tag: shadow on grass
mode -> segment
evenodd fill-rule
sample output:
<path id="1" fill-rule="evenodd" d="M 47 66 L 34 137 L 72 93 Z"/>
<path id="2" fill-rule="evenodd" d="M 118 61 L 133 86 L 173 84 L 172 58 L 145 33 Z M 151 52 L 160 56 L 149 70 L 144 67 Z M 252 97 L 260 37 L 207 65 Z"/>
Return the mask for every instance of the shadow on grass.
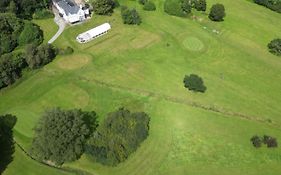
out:
<path id="1" fill-rule="evenodd" d="M 13 154 L 15 151 L 15 149 L 13 137 L 13 130 L 12 130 L 15 125 L 17 120 L 16 116 L 15 116 L 8 114 L 6 115 L 4 115 L 0 116 L 0 174 L 2 174 L 7 167 L 13 160 Z"/>

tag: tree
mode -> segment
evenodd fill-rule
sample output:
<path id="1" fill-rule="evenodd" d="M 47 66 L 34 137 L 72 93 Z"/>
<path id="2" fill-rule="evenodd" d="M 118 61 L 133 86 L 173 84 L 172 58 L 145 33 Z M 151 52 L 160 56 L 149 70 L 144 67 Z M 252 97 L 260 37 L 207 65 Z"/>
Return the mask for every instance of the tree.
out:
<path id="1" fill-rule="evenodd" d="M 5 114 L 7 115 L 0 115 L 0 174 L 2 174 L 6 168 L 13 159 L 13 154 L 15 149 L 14 146 L 13 134 L 13 130 L 12 130 L 15 125 L 17 120 L 16 116 L 14 116 L 10 114 Z"/>
<path id="2" fill-rule="evenodd" d="M 155 11 L 156 9 L 156 7 L 154 3 L 150 1 L 149 1 L 145 3 L 143 9 L 147 11 Z"/>
<path id="3" fill-rule="evenodd" d="M 46 111 L 40 119 L 35 129 L 35 137 L 33 140 L 31 152 L 35 157 L 41 161 L 50 161 L 58 165 L 62 165 L 64 162 L 77 160 L 84 152 L 84 145 L 86 141 L 89 137 L 92 132 L 96 130 L 97 124 L 97 116 L 94 111 L 88 112 L 83 111 L 78 109 L 68 110 L 64 110 L 57 108 Z"/>
<path id="4" fill-rule="evenodd" d="M 94 13 L 100 15 L 111 15 L 113 12 L 113 10 L 115 6 L 115 2 L 112 0 L 94 0 L 92 4 Z"/>
<path id="5" fill-rule="evenodd" d="M 138 0 L 138 2 L 142 5 L 143 5 L 149 1 L 147 0 Z"/>
<path id="6" fill-rule="evenodd" d="M 0 89 L 4 87 L 8 86 L 14 83 L 21 75 L 22 69 L 26 67 L 26 62 L 25 62 L 23 54 L 11 55 L 13 54 L 6 54 L 1 57 L 0 58 Z"/>
<path id="7" fill-rule="evenodd" d="M 49 63 L 54 59 L 56 55 L 56 51 L 54 47 L 52 45 L 48 44 L 43 44 L 37 47 L 35 45 L 31 44 L 32 45 L 27 45 L 26 50 L 26 61 L 28 65 L 31 69 L 36 69 L 41 67 Z"/>
<path id="8" fill-rule="evenodd" d="M 198 11 L 206 11 L 207 5 L 206 0 L 195 0 L 194 3 L 194 8 Z"/>
<path id="9" fill-rule="evenodd" d="M 138 13 L 135 9 L 130 9 L 124 6 L 121 9 L 121 14 L 123 21 L 124 24 L 136 25 L 140 25 L 141 23 L 141 18 Z"/>
<path id="10" fill-rule="evenodd" d="M 11 0 L 8 7 L 7 8 L 7 12 L 16 14 L 17 12 L 17 8 L 16 3 L 12 0 Z"/>
<path id="11" fill-rule="evenodd" d="M 268 45 L 269 52 L 270 52 L 275 55 L 280 56 L 281 56 L 281 39 L 275 39 L 271 41 Z"/>
<path id="12" fill-rule="evenodd" d="M 200 92 L 204 93 L 206 90 L 207 89 L 204 84 L 202 78 L 197 75 L 193 74 L 188 75 L 190 76 L 186 75 L 185 77 L 183 83 L 184 81 L 184 85 L 186 89 L 187 88 L 192 91 L 196 92 Z"/>
<path id="13" fill-rule="evenodd" d="M 17 40 L 22 30 L 23 26 L 23 24 L 21 20 L 17 18 L 14 14 L 6 13 L 2 13 L 4 14 L 0 14 L 0 55 L 5 54 L 3 53 L 8 53 L 14 50 L 17 46 Z"/>
<path id="14" fill-rule="evenodd" d="M 167 14 L 175 16 L 184 17 L 188 15 L 191 11 L 191 1 L 189 0 L 165 0 L 164 5 L 164 10 Z"/>
<path id="15" fill-rule="evenodd" d="M 273 137 L 266 135 L 264 135 L 263 139 L 263 143 L 267 145 L 268 148 L 273 148 L 278 146 L 277 139 Z"/>
<path id="16" fill-rule="evenodd" d="M 43 41 L 43 32 L 38 25 L 34 24 L 30 22 L 26 22 L 24 28 L 19 37 L 18 41 L 21 46 L 28 44 L 40 45 Z"/>
<path id="17" fill-rule="evenodd" d="M 210 11 L 209 18 L 210 19 L 213 21 L 223 21 L 223 17 L 224 18 L 226 14 L 225 13 L 225 9 L 223 5 L 221 4 L 216 4 L 212 6 Z"/>
<path id="18" fill-rule="evenodd" d="M 109 165 L 116 165 L 121 162 L 125 161 L 129 156 L 132 153 L 136 150 L 143 141 L 147 138 L 149 129 L 149 118 L 147 114 L 143 112 L 132 113 L 124 108 L 120 108 L 120 109 L 107 115 L 105 119 L 98 128 L 97 130 L 89 140 L 89 142 L 86 147 L 86 152 L 90 155 L 97 161 L 104 164 Z"/>
<path id="19" fill-rule="evenodd" d="M 258 136 L 256 135 L 254 136 L 250 139 L 254 147 L 258 148 L 262 146 L 262 141 L 263 143 L 262 139 Z"/>

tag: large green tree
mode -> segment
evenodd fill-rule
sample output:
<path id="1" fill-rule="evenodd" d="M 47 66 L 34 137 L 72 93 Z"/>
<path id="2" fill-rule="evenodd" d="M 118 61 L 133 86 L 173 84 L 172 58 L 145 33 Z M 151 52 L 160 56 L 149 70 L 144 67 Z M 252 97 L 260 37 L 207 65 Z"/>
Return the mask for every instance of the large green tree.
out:
<path id="1" fill-rule="evenodd" d="M 31 44 L 26 46 L 26 61 L 28 65 L 30 68 L 35 69 L 39 68 L 49 63 L 54 59 L 56 55 L 56 51 L 54 47 L 52 45 L 48 44 L 43 44 L 37 47 L 36 46 L 36 45 Z"/>
<path id="2" fill-rule="evenodd" d="M 202 78 L 195 74 L 189 74 L 191 75 L 186 75 L 184 78 L 183 83 L 184 81 L 184 86 L 190 90 L 196 92 L 200 92 L 204 93 L 206 90 L 207 89 L 206 86 L 205 86 Z"/>
<path id="3" fill-rule="evenodd" d="M 11 52 L 13 49 L 17 47 L 17 40 L 22 30 L 23 26 L 23 24 L 21 20 L 17 18 L 14 14 L 6 13 L 0 13 L 0 54 Z"/>
<path id="4" fill-rule="evenodd" d="M 43 32 L 38 25 L 34 24 L 30 22 L 26 22 L 24 26 L 24 28 L 19 37 L 18 40 L 19 45 L 23 45 L 30 44 L 38 45 L 42 43 L 43 41 Z"/>
<path id="5" fill-rule="evenodd" d="M 281 39 L 279 38 L 277 39 L 272 40 L 268 45 L 268 48 L 271 53 L 277 55 L 277 56 L 281 56 Z"/>
<path id="6" fill-rule="evenodd" d="M 121 14 L 123 21 L 124 24 L 134 25 L 138 25 L 141 24 L 142 20 L 141 22 L 141 18 L 140 16 L 136 10 L 137 9 L 132 8 L 134 9 L 130 9 L 125 6 L 123 6 L 121 10 Z"/>
<path id="7" fill-rule="evenodd" d="M 92 155 L 95 160 L 101 163 L 108 165 L 115 165 L 127 159 L 129 155 L 137 149 L 141 143 L 147 138 L 149 130 L 149 118 L 147 114 L 143 112 L 131 113 L 130 111 L 123 108 L 116 111 L 109 114 L 108 115 L 98 128 L 96 133 L 92 136 L 86 148 L 88 154 Z"/>
<path id="8" fill-rule="evenodd" d="M 94 13 L 100 15 L 111 15 L 113 12 L 113 10 L 115 6 L 115 2 L 112 0 L 94 0 L 92 4 Z"/>
<path id="9" fill-rule="evenodd" d="M 35 137 L 33 141 L 32 148 L 31 152 L 36 158 L 42 161 L 51 161 L 57 165 L 61 165 L 65 162 L 77 160 L 83 153 L 84 149 L 84 145 L 87 139 L 90 135 L 97 127 L 97 116 L 95 112 L 87 112 L 80 110 L 76 109 L 72 110 L 64 110 L 57 108 L 46 111 L 40 119 L 35 129 Z"/>
<path id="10" fill-rule="evenodd" d="M 218 21 L 216 22 L 223 21 L 226 14 L 225 13 L 225 9 L 223 4 L 214 4 L 211 8 L 209 15 L 209 19 L 211 19 L 213 21 Z"/>
<path id="11" fill-rule="evenodd" d="M 2 173 L 13 159 L 14 147 L 13 134 L 13 130 L 12 130 L 15 125 L 17 120 L 16 116 L 10 115 L 11 114 L 7 114 L 5 115 L 0 115 L 0 174 L 2 174 Z"/>

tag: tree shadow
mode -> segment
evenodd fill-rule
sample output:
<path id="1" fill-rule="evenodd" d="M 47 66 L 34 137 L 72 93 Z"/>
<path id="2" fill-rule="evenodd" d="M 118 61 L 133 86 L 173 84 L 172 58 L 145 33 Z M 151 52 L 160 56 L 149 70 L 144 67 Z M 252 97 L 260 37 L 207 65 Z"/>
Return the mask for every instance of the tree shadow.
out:
<path id="1" fill-rule="evenodd" d="M 15 149 L 13 137 L 13 128 L 15 125 L 17 120 L 16 116 L 10 115 L 11 114 L 8 114 L 0 116 L 0 174 L 2 174 L 7 167 L 13 160 L 13 154 L 15 151 Z"/>

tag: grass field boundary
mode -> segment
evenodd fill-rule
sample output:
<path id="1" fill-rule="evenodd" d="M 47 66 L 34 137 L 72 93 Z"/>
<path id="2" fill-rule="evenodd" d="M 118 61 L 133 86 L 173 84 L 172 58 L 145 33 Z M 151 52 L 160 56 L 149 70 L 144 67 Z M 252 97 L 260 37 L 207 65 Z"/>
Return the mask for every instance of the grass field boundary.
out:
<path id="1" fill-rule="evenodd" d="M 280 128 L 280 125 L 269 120 L 261 117 L 256 116 L 252 116 L 240 113 L 230 111 L 214 106 L 208 106 L 189 100 L 176 97 L 170 96 L 164 94 L 153 92 L 147 90 L 125 87 L 118 85 L 105 82 L 94 79 L 90 79 L 83 77 L 79 77 L 78 79 L 82 81 L 92 82 L 98 85 L 113 89 L 121 90 L 125 90 L 129 92 L 138 94 L 144 96 L 150 97 L 159 98 L 175 103 L 187 105 L 196 108 L 202 109 L 206 111 L 219 113 L 226 117 L 227 116 L 237 117 L 241 119 L 244 119 L 259 122 L 264 124 L 265 123 L 269 125 L 274 126 L 277 128 Z"/>

